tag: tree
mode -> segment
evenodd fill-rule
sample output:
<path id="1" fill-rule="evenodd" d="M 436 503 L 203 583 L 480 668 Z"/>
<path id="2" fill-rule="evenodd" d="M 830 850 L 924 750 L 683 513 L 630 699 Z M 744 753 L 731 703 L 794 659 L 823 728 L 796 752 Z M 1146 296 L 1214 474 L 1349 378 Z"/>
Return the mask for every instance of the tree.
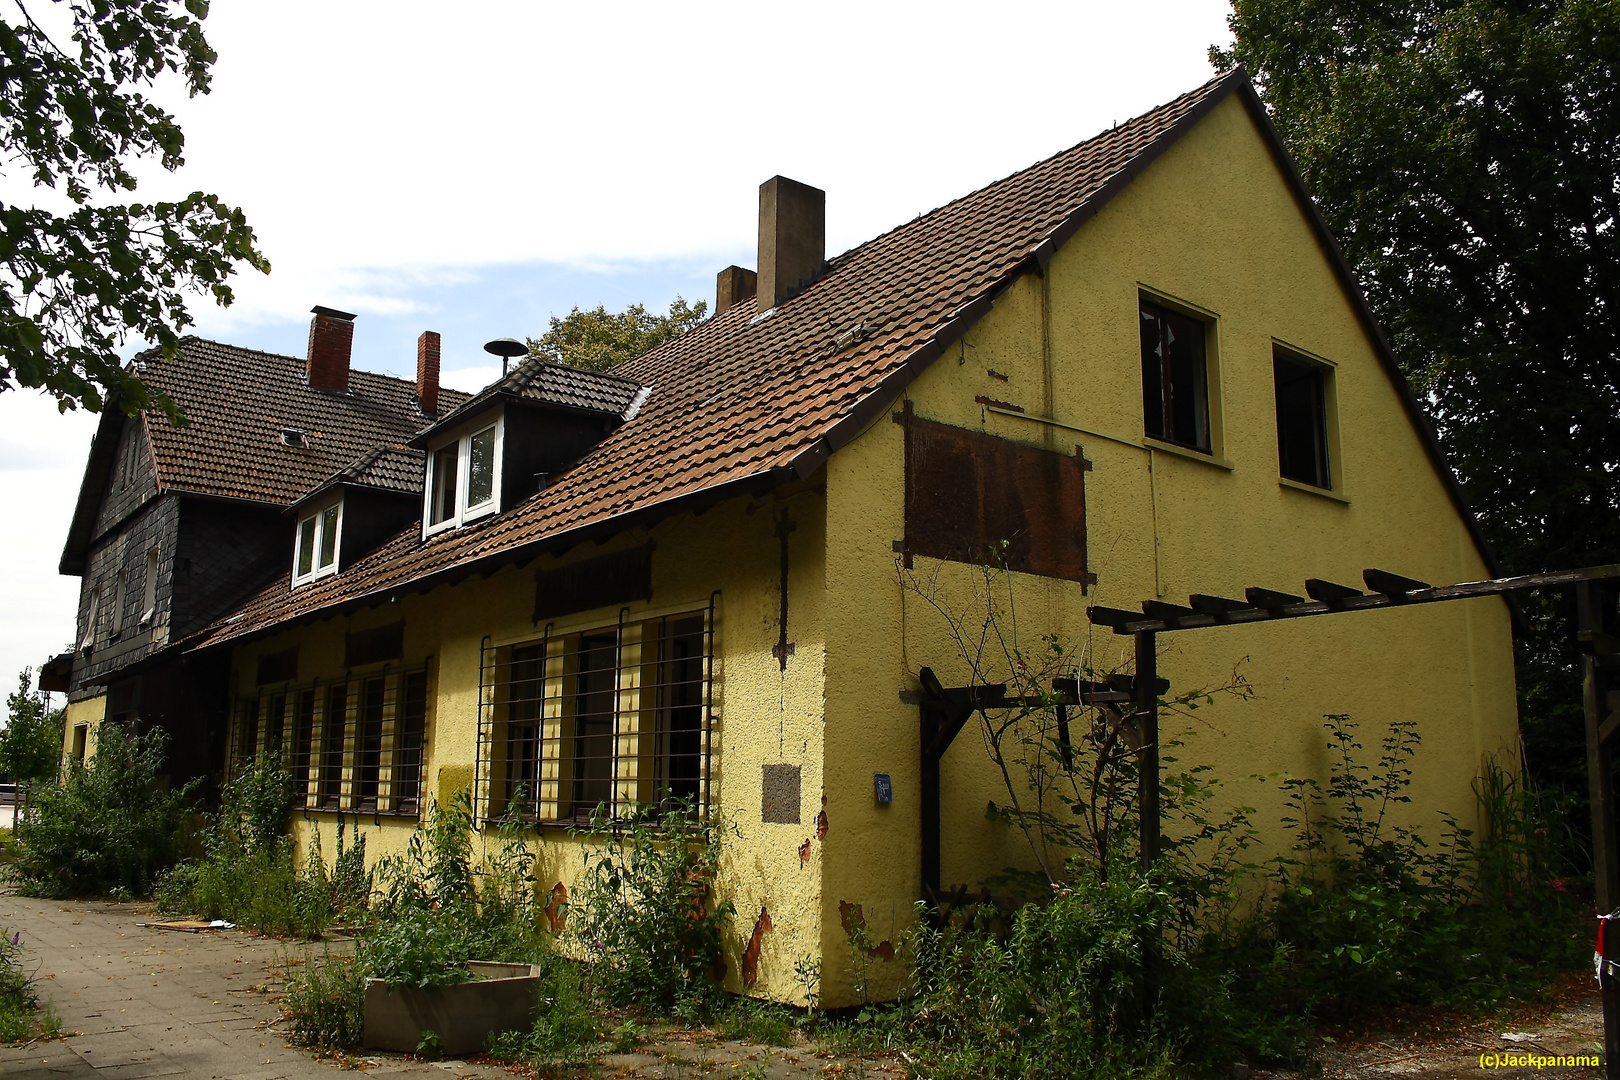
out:
<path id="1" fill-rule="evenodd" d="M 541 337 L 526 339 L 531 355 L 555 362 L 592 370 L 603 370 L 650 351 L 683 334 L 704 320 L 708 305 L 702 300 L 691 306 L 679 295 L 671 304 L 666 316 L 648 312 L 642 304 L 633 304 L 620 313 L 609 313 L 603 304 L 586 312 L 575 306 L 565 318 L 551 317 L 549 330 Z"/>
<path id="2" fill-rule="evenodd" d="M 8 697 L 8 722 L 0 732 L 0 772 L 17 784 L 19 800 L 16 819 L 19 824 L 23 820 L 29 786 L 50 780 L 56 776 L 61 761 L 64 731 L 65 709 L 50 710 L 44 695 L 32 692 L 32 671 L 26 668 L 20 673 L 18 690 Z"/>
<path id="3" fill-rule="evenodd" d="M 0 203 L 0 389 L 43 388 L 63 408 L 114 408 L 132 414 L 155 403 L 177 420 L 180 411 L 166 396 L 153 394 L 116 354 L 130 334 L 149 342 L 166 358 L 174 355 L 182 329 L 193 322 L 186 308 L 186 292 L 206 292 L 223 307 L 234 299 L 228 280 L 238 262 L 268 273 L 269 267 L 242 212 L 201 191 L 174 202 L 120 203 L 106 196 L 135 191 L 132 162 L 155 155 L 170 172 L 183 164 L 184 137 L 174 118 L 141 92 L 166 71 L 182 75 L 191 96 L 207 93 L 214 54 L 201 32 L 208 0 L 67 0 L 72 43 L 60 46 L 18 2 L 18 18 L 0 20 L 0 144 L 6 167 L 26 170 L 36 191 L 47 189 L 72 206 L 64 212 Z"/>
<path id="4" fill-rule="evenodd" d="M 1217 67 L 1244 63 L 1389 335 L 1489 540 L 1510 573 L 1620 560 L 1620 173 L 1620 98 L 1613 85 L 1620 54 L 1620 5 L 1600 0 L 1233 0 L 1234 47 L 1210 50 Z M 1583 789 L 1579 694 L 1566 609 L 1530 602 L 1535 631 L 1520 646 L 1521 705 L 1531 763 L 1575 792 Z"/>

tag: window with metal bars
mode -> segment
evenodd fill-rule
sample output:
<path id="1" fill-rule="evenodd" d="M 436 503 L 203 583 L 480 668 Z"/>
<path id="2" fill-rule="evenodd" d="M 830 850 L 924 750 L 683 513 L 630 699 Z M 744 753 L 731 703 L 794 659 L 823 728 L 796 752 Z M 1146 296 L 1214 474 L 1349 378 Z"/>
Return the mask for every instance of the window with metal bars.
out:
<path id="1" fill-rule="evenodd" d="M 583 822 L 600 812 L 619 817 L 686 806 L 703 817 L 708 800 L 713 640 L 712 609 L 545 639 L 540 642 L 487 651 L 480 705 L 478 808 L 482 817 L 497 817 L 511 810 L 537 821 Z"/>
<path id="2" fill-rule="evenodd" d="M 258 752 L 272 748 L 281 749 L 298 793 L 294 803 L 309 809 L 412 814 L 418 813 L 428 704 L 426 664 L 402 670 L 387 670 L 334 682 L 316 680 L 297 688 L 285 684 L 264 689 L 239 703 L 237 728 L 232 741 L 235 765 L 244 765 Z"/>

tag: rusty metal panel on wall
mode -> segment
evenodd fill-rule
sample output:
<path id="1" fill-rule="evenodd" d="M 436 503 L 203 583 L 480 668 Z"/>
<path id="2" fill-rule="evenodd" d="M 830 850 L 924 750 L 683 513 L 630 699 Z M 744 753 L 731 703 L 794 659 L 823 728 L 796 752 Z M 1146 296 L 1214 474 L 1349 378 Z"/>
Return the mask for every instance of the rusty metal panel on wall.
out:
<path id="1" fill-rule="evenodd" d="M 1091 464 L 1077 454 L 1068 455 L 916 417 L 908 411 L 903 418 L 906 428 L 905 554 L 962 562 L 1004 561 L 1008 570 L 1088 583 L 1096 579 L 1087 572 L 1085 523 L 1084 474 Z"/>
<path id="2" fill-rule="evenodd" d="M 537 573 L 534 621 L 609 605 L 649 599 L 653 596 L 651 568 L 653 545 L 647 544 L 636 548 Z"/>
<path id="3" fill-rule="evenodd" d="M 345 642 L 345 666 L 350 668 L 374 663 L 403 658 L 403 619 L 395 622 L 370 629 L 346 633 Z"/>
<path id="4" fill-rule="evenodd" d="M 297 678 L 298 664 L 298 648 L 294 646 L 275 653 L 261 655 L 257 660 L 256 685 L 262 685 L 278 682 L 290 681 Z"/>

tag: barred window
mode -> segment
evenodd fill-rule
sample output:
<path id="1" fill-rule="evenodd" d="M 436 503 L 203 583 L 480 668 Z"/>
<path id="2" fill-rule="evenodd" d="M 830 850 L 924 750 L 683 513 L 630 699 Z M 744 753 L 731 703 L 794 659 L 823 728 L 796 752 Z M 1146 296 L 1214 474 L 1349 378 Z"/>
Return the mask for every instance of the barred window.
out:
<path id="1" fill-rule="evenodd" d="M 476 811 L 487 820 L 513 810 L 537 821 L 584 822 L 599 810 L 617 817 L 684 806 L 703 816 L 708 799 L 713 610 L 552 637 L 536 643 L 486 650 L 480 700 L 478 776 L 475 791 Z"/>
<path id="2" fill-rule="evenodd" d="M 269 697 L 266 712 L 264 751 L 268 753 L 282 750 L 285 724 L 286 695 L 279 694 Z"/>
<path id="3" fill-rule="evenodd" d="M 256 757 L 258 744 L 261 703 L 259 698 L 255 697 L 245 703 L 242 723 L 239 735 L 238 757 L 245 762 L 250 762 Z"/>
<path id="4" fill-rule="evenodd" d="M 396 809 L 406 812 L 415 812 L 420 798 L 420 786 L 427 706 L 427 674 L 424 670 L 406 674 L 403 709 L 398 729 L 394 758 L 394 793 L 396 800 Z"/>
<path id="5" fill-rule="evenodd" d="M 358 718 L 358 729 L 356 743 L 356 796 L 359 808 L 365 810 L 376 810 L 381 776 L 382 751 L 386 688 L 386 682 L 382 677 L 364 680 Z"/>
<path id="6" fill-rule="evenodd" d="M 285 683 L 264 689 L 240 702 L 232 743 L 234 764 L 245 764 L 255 753 L 273 748 L 281 749 L 297 793 L 294 804 L 315 810 L 414 814 L 418 812 L 428 707 L 428 678 L 425 664 L 401 670 L 386 666 L 372 674 L 334 682 L 316 680 L 297 687 Z"/>
<path id="7" fill-rule="evenodd" d="M 322 742 L 323 748 L 319 780 L 318 805 L 333 810 L 340 807 L 348 697 L 346 684 L 331 685 L 328 691 L 325 715 L 322 719 L 323 735 Z"/>
<path id="8" fill-rule="evenodd" d="M 300 803 L 307 802 L 312 756 L 316 702 L 316 690 L 306 689 L 298 694 L 293 745 L 289 765 L 295 784 L 295 791 L 303 793 L 305 797 L 295 800 Z"/>

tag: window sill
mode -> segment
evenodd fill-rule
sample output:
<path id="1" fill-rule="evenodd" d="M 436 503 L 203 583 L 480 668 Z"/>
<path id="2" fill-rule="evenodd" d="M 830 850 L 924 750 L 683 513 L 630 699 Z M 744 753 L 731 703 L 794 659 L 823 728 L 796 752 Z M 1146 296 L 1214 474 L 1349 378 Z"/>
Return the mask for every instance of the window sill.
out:
<path id="1" fill-rule="evenodd" d="M 1284 477 L 1279 477 L 1278 482 L 1280 487 L 1291 489 L 1348 505 L 1350 504 L 1350 500 L 1342 494 L 1297 481 Z"/>
<path id="2" fill-rule="evenodd" d="M 1144 436 L 1142 445 L 1151 451 L 1160 451 L 1228 471 L 1235 471 L 1235 465 L 1230 461 L 1171 443 Z"/>

